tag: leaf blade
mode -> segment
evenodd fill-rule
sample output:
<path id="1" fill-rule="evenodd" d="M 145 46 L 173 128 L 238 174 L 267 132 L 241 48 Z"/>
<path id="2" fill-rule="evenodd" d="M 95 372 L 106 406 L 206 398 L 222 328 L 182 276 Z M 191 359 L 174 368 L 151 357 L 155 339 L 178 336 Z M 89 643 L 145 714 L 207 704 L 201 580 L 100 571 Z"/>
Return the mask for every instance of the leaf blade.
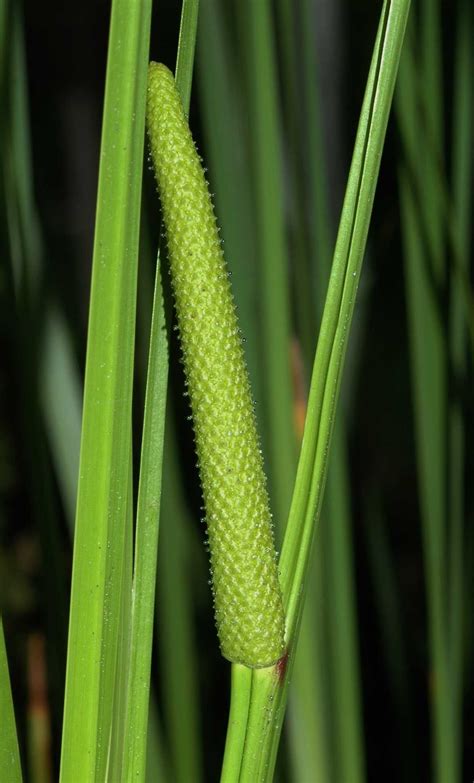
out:
<path id="1" fill-rule="evenodd" d="M 315 519 L 319 516 L 334 415 L 355 295 L 364 253 L 381 156 L 410 3 L 406 0 L 395 0 L 384 3 L 365 95 L 341 219 L 319 341 L 315 359 L 304 438 L 289 521 L 280 562 L 281 579 L 287 611 L 287 628 L 290 659 L 270 669 L 262 669 L 252 672 L 252 687 L 247 719 L 247 733 L 239 781 L 245 783 L 256 779 L 268 781 L 272 778 L 287 695 L 289 673 L 300 620 Z"/>
<path id="2" fill-rule="evenodd" d="M 112 6 L 98 193 L 79 478 L 76 522 L 61 770 L 61 781 L 104 780 L 112 718 L 116 658 L 120 619 L 122 573 L 125 549 L 125 530 L 128 519 L 127 492 L 131 454 L 131 412 L 138 240 L 142 169 L 148 44 L 152 2 L 131 5 L 123 0 L 115 0 Z"/>
<path id="3" fill-rule="evenodd" d="M 14 783 L 21 783 L 22 777 L 20 758 L 11 690 L 2 618 L 0 616 L 0 714 L 2 718 L 2 727 L 0 743 L 0 779 Z"/>

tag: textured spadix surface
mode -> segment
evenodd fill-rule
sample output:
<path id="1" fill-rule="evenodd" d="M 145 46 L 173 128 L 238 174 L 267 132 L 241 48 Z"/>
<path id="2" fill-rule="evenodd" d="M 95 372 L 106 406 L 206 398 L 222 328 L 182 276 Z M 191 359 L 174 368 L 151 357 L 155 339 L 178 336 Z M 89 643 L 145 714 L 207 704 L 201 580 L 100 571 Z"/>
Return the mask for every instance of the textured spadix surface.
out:
<path id="1" fill-rule="evenodd" d="M 207 184 L 184 114 L 173 76 L 165 66 L 151 62 L 149 74 L 147 123 L 153 162 L 159 189 L 167 238 L 179 332 L 191 404 L 210 546 L 215 613 L 222 653 L 227 659 L 253 667 L 270 666 L 284 653 L 284 617 L 266 485 L 249 383 L 232 295 Z"/>

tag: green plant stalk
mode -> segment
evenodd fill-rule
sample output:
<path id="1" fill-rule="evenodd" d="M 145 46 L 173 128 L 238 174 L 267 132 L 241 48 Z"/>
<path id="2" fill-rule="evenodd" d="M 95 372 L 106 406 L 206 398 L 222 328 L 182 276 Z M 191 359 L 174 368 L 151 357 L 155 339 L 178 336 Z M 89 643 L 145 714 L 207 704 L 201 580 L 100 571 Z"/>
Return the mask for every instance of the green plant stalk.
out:
<path id="1" fill-rule="evenodd" d="M 160 251 L 158 254 L 153 301 L 150 344 L 145 402 L 135 539 L 135 557 L 131 597 L 130 662 L 124 724 L 123 778 L 127 781 L 144 781 L 146 774 L 146 752 L 152 646 L 161 494 L 163 453 L 168 371 L 168 346 L 161 278 Z M 198 0 L 183 0 L 176 69 L 185 106 L 189 107 L 199 4 Z"/>
<path id="2" fill-rule="evenodd" d="M 332 608 L 328 613 L 330 644 L 330 658 L 333 674 L 332 679 L 333 717 L 335 732 L 335 779 L 362 783 L 365 779 L 364 743 L 360 686 L 357 620 L 352 553 L 353 549 L 350 522 L 349 500 L 350 496 L 346 452 L 344 445 L 344 417 L 340 415 L 335 424 L 323 515 L 327 527 L 325 539 L 326 572 L 325 589 Z"/>
<path id="3" fill-rule="evenodd" d="M 288 528 L 281 557 L 280 566 L 284 596 L 287 601 L 290 633 L 296 625 L 300 603 L 298 593 L 306 567 L 314 525 L 313 521 L 319 512 L 322 499 L 321 492 L 327 459 L 327 451 L 333 424 L 332 416 L 334 412 L 350 322 L 352 316 L 366 241 L 380 162 L 409 6 L 407 0 L 395 0 L 384 4 L 366 89 L 336 245 L 332 270 L 314 365 L 305 430 Z"/>
<path id="4" fill-rule="evenodd" d="M 176 62 L 176 72 L 175 76 L 177 89 L 181 97 L 182 106 L 186 116 L 188 116 L 189 111 L 196 43 L 200 0 L 183 0 L 181 18 L 177 57 Z"/>
<path id="5" fill-rule="evenodd" d="M 8 663 L 4 637 L 3 624 L 2 618 L 0 616 L 0 713 L 2 721 L 2 726 L 0 740 L 0 779 L 12 783 L 21 783 L 22 777 L 17 735 L 8 667 Z"/>
<path id="6" fill-rule="evenodd" d="M 155 171 L 159 187 L 167 235 L 171 274 L 186 376 L 191 402 L 200 472 L 207 515 L 216 620 L 222 653 L 230 660 L 259 668 L 277 661 L 284 652 L 284 618 L 264 475 L 249 384 L 232 296 L 208 190 L 172 75 L 165 66 L 152 63 L 150 67 L 148 101 L 148 129 Z"/>
<path id="7" fill-rule="evenodd" d="M 76 521 L 60 782 L 106 779 L 113 710 L 117 647 L 120 636 L 122 574 L 125 562 L 126 528 L 130 521 L 127 499 L 127 490 L 130 474 L 131 420 L 136 287 L 144 131 L 147 57 L 152 3 L 131 4 L 123 0 L 114 0 L 112 7 L 101 150 L 87 355 L 77 512 Z"/>
<path id="8" fill-rule="evenodd" d="M 199 703 L 198 698 L 198 670 L 195 649 L 197 639 L 193 626 L 193 589 L 195 562 L 193 556 L 196 547 L 201 547 L 201 541 L 194 542 L 191 537 L 193 530 L 192 520 L 186 506 L 184 485 L 178 462 L 178 439 L 169 404 L 166 426 L 165 445 L 166 460 L 163 469 L 163 497 L 161 507 L 159 573 L 158 587 L 157 642 L 160 652 L 160 677 L 162 685 L 161 699 L 165 725 L 167 729 L 172 778 L 175 783 L 199 783 L 202 779 L 202 759 Z"/>
<path id="9" fill-rule="evenodd" d="M 126 701 L 125 740 L 123 748 L 123 779 L 127 781 L 144 781 L 146 769 L 146 749 L 153 627 L 161 490 L 161 480 L 167 381 L 168 377 L 168 345 L 161 288 L 160 269 L 157 265 L 145 404 L 135 538 L 135 556 L 131 597 L 131 621 L 129 655 L 129 675 Z"/>
<path id="10" fill-rule="evenodd" d="M 124 559 L 121 578 L 120 591 L 120 607 L 119 634 L 117 642 L 114 694 L 113 698 L 112 721 L 109 745 L 109 761 L 107 767 L 107 783 L 113 783 L 118 780 L 124 780 L 124 758 L 130 750 L 130 727 L 128 709 L 128 690 L 131 681 L 138 668 L 133 656 L 134 649 L 131 643 L 132 612 L 133 540 L 133 480 L 132 457 L 130 453 L 129 476 L 127 488 L 127 500 L 128 518 L 126 528 L 124 547 Z M 134 691 L 135 701 L 140 704 L 143 698 L 142 691 L 135 687 Z M 146 691 L 146 680 L 143 676 L 141 683 L 142 689 Z"/>
<path id="11" fill-rule="evenodd" d="M 324 534 L 328 532 L 325 523 L 318 538 L 318 547 L 311 568 L 308 586 L 308 593 L 303 613 L 300 633 L 296 650 L 288 708 L 289 753 L 291 762 L 292 778 L 296 781 L 329 781 L 334 779 L 332 772 L 334 765 L 332 749 L 331 698 L 332 681 L 329 677 L 330 672 L 327 628 L 324 598 L 325 556 Z"/>
<path id="12" fill-rule="evenodd" d="M 319 517 L 329 448 L 345 350 L 365 247 L 380 162 L 410 2 L 396 0 L 384 4 L 369 75 L 339 229 L 332 271 L 314 366 L 305 431 L 289 522 L 280 561 L 280 572 L 287 617 L 287 636 L 290 657 L 286 671 L 282 661 L 275 667 L 253 671 L 247 718 L 247 730 L 242 754 L 240 770 L 236 768 L 221 778 L 226 783 L 237 780 L 241 783 L 272 780 L 274 766 L 286 701 L 288 682 L 301 614 L 315 520 Z M 229 757 L 234 740 L 234 723 L 229 723 L 226 752 Z M 234 741 L 241 742 L 241 731 Z"/>
<path id="13" fill-rule="evenodd" d="M 250 704 L 253 675 L 252 670 L 245 666 L 238 664 L 233 664 L 231 671 L 231 699 L 228 723 L 229 727 L 222 768 L 221 781 L 236 781 L 240 779 L 240 773 L 248 731 L 248 715 Z M 233 740 L 229 743 L 229 729 Z"/>

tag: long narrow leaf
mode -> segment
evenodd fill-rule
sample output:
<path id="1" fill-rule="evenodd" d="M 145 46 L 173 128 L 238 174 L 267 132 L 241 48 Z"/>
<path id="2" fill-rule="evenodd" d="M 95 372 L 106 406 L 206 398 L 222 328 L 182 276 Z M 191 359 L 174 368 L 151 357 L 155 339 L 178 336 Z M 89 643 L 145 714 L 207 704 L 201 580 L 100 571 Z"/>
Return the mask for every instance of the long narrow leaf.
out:
<path id="1" fill-rule="evenodd" d="M 0 616 L 0 712 L 2 724 L 0 735 L 0 779 L 12 783 L 21 783 L 22 777 L 17 735 L 11 691 L 7 656 L 4 637 L 3 622 Z"/>
<path id="2" fill-rule="evenodd" d="M 158 544 L 158 530 L 161 489 L 161 478 L 167 381 L 168 377 L 168 347 L 161 290 L 160 268 L 157 269 L 145 408 L 137 514 L 137 521 L 133 586 L 130 651 L 130 674 L 128 686 L 125 755 L 125 780 L 143 781 L 145 777 L 147 728 L 156 576 L 156 563 Z"/>
<path id="3" fill-rule="evenodd" d="M 126 706 L 126 740 L 124 744 L 124 779 L 128 781 L 144 781 L 146 773 L 146 751 L 153 628 L 162 472 L 163 450 L 168 372 L 168 349 L 161 279 L 161 268 L 158 262 L 156 271 L 143 431 L 137 513 L 131 625 L 130 658 L 130 668 Z M 189 109 L 199 4 L 198 0 L 183 0 L 176 70 L 176 77 L 185 107 Z"/>
<path id="4" fill-rule="evenodd" d="M 384 3 L 360 120 L 335 251 L 331 276 L 315 361 L 304 437 L 290 516 L 281 559 L 281 570 L 284 593 L 288 602 L 288 622 L 290 635 L 296 624 L 300 607 L 299 590 L 306 567 L 314 527 L 313 522 L 320 509 L 325 468 L 344 356 L 368 231 L 377 178 L 408 12 L 409 4 L 406 0 L 393 0 Z"/>
<path id="5" fill-rule="evenodd" d="M 202 755 L 201 750 L 202 736 L 198 696 L 198 663 L 195 652 L 197 636 L 193 628 L 193 572 L 192 555 L 195 550 L 190 534 L 194 531 L 186 508 L 184 484 L 178 465 L 178 441 L 170 410 L 167 419 L 165 446 L 166 460 L 163 471 L 163 494 L 161 520 L 159 568 L 158 644 L 161 655 L 160 676 L 162 680 L 163 711 L 169 739 L 170 755 L 170 765 L 175 783 L 186 783 L 191 779 L 196 783 L 202 781 Z"/>
<path id="6" fill-rule="evenodd" d="M 128 515 L 127 496 L 131 454 L 131 414 L 138 242 L 144 136 L 145 103 L 151 2 L 130 5 L 126 0 L 115 0 L 112 6 L 99 179 L 86 371 L 77 513 L 76 522 L 61 770 L 61 782 L 105 779 L 111 726 L 120 619 L 122 575 Z"/>
<path id="7" fill-rule="evenodd" d="M 111 728 L 107 769 L 107 783 L 124 779 L 124 756 L 127 750 L 126 735 L 129 726 L 127 709 L 128 699 L 128 687 L 130 682 L 131 640 L 133 555 L 133 474 L 130 454 L 129 478 L 127 489 L 127 516 L 124 549 L 124 556 L 120 587 L 120 606 L 119 631 L 117 643 L 114 692 L 113 699 Z M 140 701 L 138 694 L 136 699 Z"/>
<path id="8" fill-rule="evenodd" d="M 254 397 L 259 404 L 261 400 L 261 374 L 258 356 L 257 279 L 258 275 L 256 237 L 252 190 L 249 173 L 249 158 L 248 139 L 245 133 L 244 113 L 235 60 L 231 56 L 230 36 L 224 22 L 222 5 L 214 0 L 207 0 L 201 10 L 197 52 L 198 60 L 199 91 L 201 102 L 206 155 L 215 196 L 216 209 L 223 234 L 226 260 L 232 275 L 232 286 L 239 315 L 239 320 L 245 340 L 244 348 Z"/>
<path id="9" fill-rule="evenodd" d="M 331 277 L 316 355 L 302 450 L 291 511 L 280 564 L 281 577 L 287 614 L 287 629 L 290 657 L 293 653 L 301 614 L 315 519 L 319 516 L 328 455 L 345 351 L 367 236 L 381 157 L 410 2 L 395 0 L 384 3 L 363 105 L 336 246 Z M 287 694 L 288 668 L 284 659 L 274 668 L 253 671 L 251 696 L 247 716 L 247 729 L 239 781 L 271 780 Z"/>
<path id="10" fill-rule="evenodd" d="M 269 0 L 248 1 L 238 4 L 242 30 L 243 51 L 249 67 L 246 74 L 249 99 L 249 116 L 252 128 L 252 169 L 255 197 L 255 219 L 258 226 L 257 243 L 260 267 L 261 321 L 261 361 L 263 366 L 264 434 L 268 453 L 269 481 L 276 524 L 277 539 L 281 539 L 285 519 L 288 512 L 296 463 L 296 437 L 294 432 L 290 364 L 290 324 L 288 286 L 288 260 L 282 219 L 284 203 L 283 197 L 282 164 L 280 144 L 281 121 L 276 91 L 277 77 Z"/>
<path id="11" fill-rule="evenodd" d="M 333 715 L 335 732 L 335 779 L 362 783 L 365 778 L 364 743 L 360 684 L 356 603 L 354 591 L 355 576 L 352 556 L 353 548 L 349 504 L 350 498 L 346 451 L 344 447 L 344 417 L 340 416 L 335 426 L 328 475 L 323 521 L 328 527 L 324 540 L 326 544 L 326 592 L 331 605 L 328 611 L 332 676 Z"/>

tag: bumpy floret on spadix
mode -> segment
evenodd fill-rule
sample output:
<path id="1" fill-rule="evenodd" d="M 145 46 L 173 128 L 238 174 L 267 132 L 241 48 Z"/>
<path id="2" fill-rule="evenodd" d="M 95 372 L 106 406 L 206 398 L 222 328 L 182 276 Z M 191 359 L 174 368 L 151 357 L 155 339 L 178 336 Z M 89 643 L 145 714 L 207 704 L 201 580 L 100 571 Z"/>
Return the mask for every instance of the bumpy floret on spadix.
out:
<path id="1" fill-rule="evenodd" d="M 186 120 L 172 74 L 165 66 L 151 62 L 149 76 L 147 122 L 153 162 L 159 189 L 166 232 L 179 332 L 192 411 L 209 538 L 216 622 L 223 655 L 230 660 L 252 667 L 270 666 L 284 654 L 284 617 L 266 485 L 249 383 L 233 299 L 207 184 Z"/>

